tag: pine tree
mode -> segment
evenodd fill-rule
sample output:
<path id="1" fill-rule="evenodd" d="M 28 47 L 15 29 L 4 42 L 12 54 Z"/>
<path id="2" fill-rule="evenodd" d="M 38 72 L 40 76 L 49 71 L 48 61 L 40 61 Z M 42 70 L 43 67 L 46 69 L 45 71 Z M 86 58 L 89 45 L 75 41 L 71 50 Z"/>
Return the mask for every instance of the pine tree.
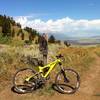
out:
<path id="1" fill-rule="evenodd" d="M 11 36 L 11 26 L 9 20 L 4 20 L 3 24 L 2 29 L 3 36 Z"/>
<path id="2" fill-rule="evenodd" d="M 51 35 L 48 40 L 50 43 L 55 43 L 55 37 L 52 35 Z"/>

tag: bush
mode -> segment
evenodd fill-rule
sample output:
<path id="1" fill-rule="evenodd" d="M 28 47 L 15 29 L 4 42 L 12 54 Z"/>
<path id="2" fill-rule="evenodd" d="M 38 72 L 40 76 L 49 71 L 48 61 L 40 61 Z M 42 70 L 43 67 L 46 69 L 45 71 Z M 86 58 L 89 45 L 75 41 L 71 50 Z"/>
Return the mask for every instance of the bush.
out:
<path id="1" fill-rule="evenodd" d="M 26 40 L 25 39 L 24 44 L 29 45 L 33 44 L 32 43 L 32 41 L 28 40 Z"/>
<path id="2" fill-rule="evenodd" d="M 11 42 L 11 37 L 5 36 L 4 38 L 1 34 L 0 36 L 0 44 L 10 44 Z"/>
<path id="3" fill-rule="evenodd" d="M 55 39 L 56 40 L 54 36 L 52 35 L 51 35 L 48 40 L 49 43 L 55 43 Z"/>
<path id="4" fill-rule="evenodd" d="M 56 40 L 55 43 L 57 44 L 61 44 L 61 41 L 60 40 Z"/>
<path id="5" fill-rule="evenodd" d="M 66 41 L 64 41 L 64 43 L 68 48 L 71 44 Z"/>

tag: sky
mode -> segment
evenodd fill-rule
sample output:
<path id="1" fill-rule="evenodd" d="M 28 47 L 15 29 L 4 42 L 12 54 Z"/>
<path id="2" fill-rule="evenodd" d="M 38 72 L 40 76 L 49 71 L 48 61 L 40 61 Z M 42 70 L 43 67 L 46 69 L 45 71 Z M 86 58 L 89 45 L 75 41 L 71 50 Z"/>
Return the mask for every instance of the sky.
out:
<path id="1" fill-rule="evenodd" d="M 60 35 L 76 37 L 80 37 L 95 36 L 100 36 L 100 0 L 3 0 L 1 1 L 0 2 L 0 14 L 4 15 L 5 14 L 14 18 L 16 22 L 19 22 L 22 26 L 22 28 L 28 26 L 42 33 L 44 33 L 44 32 L 53 34 Z"/>

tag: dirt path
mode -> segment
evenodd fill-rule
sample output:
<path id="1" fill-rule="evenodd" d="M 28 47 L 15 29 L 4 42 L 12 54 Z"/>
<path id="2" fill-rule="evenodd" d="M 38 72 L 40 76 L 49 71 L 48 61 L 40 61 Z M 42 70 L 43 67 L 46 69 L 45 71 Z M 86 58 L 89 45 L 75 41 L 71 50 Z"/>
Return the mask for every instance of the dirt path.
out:
<path id="1" fill-rule="evenodd" d="M 95 96 L 95 95 L 99 93 L 99 95 L 100 95 L 100 58 L 98 56 L 94 55 L 96 59 L 96 62 L 90 69 L 81 79 L 81 85 L 79 91 L 74 94 L 70 95 L 61 94 L 59 93 L 55 93 L 54 95 L 50 96 L 43 95 L 39 96 L 34 92 L 29 94 L 20 95 L 20 94 L 13 93 L 11 90 L 11 85 L 6 86 L 5 90 L 3 90 L 0 94 L 0 100 L 43 100 L 41 99 L 48 100 L 100 100 L 100 96 L 99 96 Z"/>

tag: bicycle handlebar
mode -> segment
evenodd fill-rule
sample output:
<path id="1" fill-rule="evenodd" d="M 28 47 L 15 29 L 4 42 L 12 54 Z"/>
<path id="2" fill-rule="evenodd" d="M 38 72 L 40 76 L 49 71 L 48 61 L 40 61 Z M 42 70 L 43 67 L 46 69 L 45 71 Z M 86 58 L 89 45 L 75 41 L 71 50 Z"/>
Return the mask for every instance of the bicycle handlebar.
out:
<path id="1" fill-rule="evenodd" d="M 62 58 L 64 56 L 60 54 L 57 56 L 55 57 L 57 58 Z"/>
<path id="2" fill-rule="evenodd" d="M 63 58 L 63 55 L 60 54 L 56 56 L 50 56 L 55 59 Z"/>

